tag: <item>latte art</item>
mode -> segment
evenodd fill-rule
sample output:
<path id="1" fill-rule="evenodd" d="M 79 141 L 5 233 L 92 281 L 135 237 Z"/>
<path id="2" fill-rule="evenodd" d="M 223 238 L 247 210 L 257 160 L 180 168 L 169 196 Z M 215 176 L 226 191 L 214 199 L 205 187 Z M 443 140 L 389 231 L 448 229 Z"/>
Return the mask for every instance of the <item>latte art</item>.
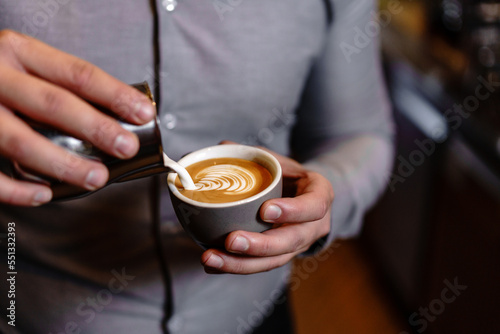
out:
<path id="1" fill-rule="evenodd" d="M 255 176 L 248 170 L 239 166 L 224 164 L 211 166 L 205 169 L 196 176 L 200 178 L 195 184 L 197 188 L 197 191 L 203 191 L 218 190 L 237 193 L 243 193 L 251 191 L 255 186 L 257 181 Z"/>
<path id="2" fill-rule="evenodd" d="M 191 176 L 197 188 L 196 190 L 191 190 L 181 189 L 182 185 L 178 184 L 178 187 L 183 195 L 194 200 L 203 202 L 216 203 L 229 202 L 236 201 L 253 196 L 268 187 L 272 181 L 272 177 L 269 171 L 262 166 L 254 162 L 246 160 L 234 158 L 218 158 L 196 163 L 186 168 Z"/>

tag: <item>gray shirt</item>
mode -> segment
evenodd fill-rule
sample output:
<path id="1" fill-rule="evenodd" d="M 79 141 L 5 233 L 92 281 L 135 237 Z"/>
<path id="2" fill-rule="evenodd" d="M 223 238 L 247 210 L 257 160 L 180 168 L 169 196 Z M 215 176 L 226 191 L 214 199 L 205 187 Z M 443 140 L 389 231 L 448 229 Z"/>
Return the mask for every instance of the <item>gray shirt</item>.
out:
<path id="1" fill-rule="evenodd" d="M 374 2 L 363 0 L 332 0 L 333 21 L 330 25 L 323 0 L 229 1 L 179 0 L 173 11 L 169 11 L 176 1 L 88 0 L 0 1 L 0 29 L 8 28 L 32 35 L 60 49 L 90 61 L 125 82 L 132 83 L 147 80 L 152 88 L 157 88 L 163 147 L 174 160 L 191 151 L 227 139 L 251 145 L 263 145 L 281 154 L 292 155 L 310 168 L 321 172 L 332 182 L 335 194 L 332 212 L 332 228 L 326 244 L 337 238 L 354 236 L 360 229 L 363 214 L 376 200 L 385 187 L 392 160 L 392 123 L 380 66 L 377 34 L 367 37 L 363 45 L 355 44 L 356 37 L 373 19 Z M 289 277 L 289 265 L 266 273 L 245 276 L 205 274 L 199 260 L 202 250 L 185 234 L 175 218 L 165 186 L 165 175 L 111 186 L 85 198 L 27 209 L 0 205 L 0 233 L 5 233 L 7 222 L 16 222 L 17 236 L 16 327 L 7 326 L 5 316 L 0 317 L 0 331 L 11 333 L 161 333 L 167 304 L 174 310 L 167 325 L 172 333 L 243 333 L 258 325 L 277 303 Z M 4 244 L 0 244 L 0 275 L 7 273 Z M 6 310 L 6 287 L 1 284 L 0 308 Z M 291 277 L 292 288 L 299 288 L 301 278 Z M 353 52 L 347 54 L 344 45 L 350 45 Z"/>

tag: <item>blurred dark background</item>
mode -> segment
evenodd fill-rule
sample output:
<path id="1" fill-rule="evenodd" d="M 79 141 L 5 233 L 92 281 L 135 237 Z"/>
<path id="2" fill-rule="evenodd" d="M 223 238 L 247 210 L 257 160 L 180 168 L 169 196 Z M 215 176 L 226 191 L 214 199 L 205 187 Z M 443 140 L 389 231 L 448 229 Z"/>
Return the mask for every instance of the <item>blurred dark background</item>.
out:
<path id="1" fill-rule="evenodd" d="M 500 157 L 500 1 L 458 0 L 382 0 L 377 20 L 380 25 L 385 69 L 395 113 L 398 141 L 395 165 L 385 195 L 367 216 L 363 233 L 359 239 L 339 242 L 331 254 L 292 294 L 300 333 L 497 333 L 500 306 Z M 308 264 L 298 260 L 295 267 L 302 271 Z"/>

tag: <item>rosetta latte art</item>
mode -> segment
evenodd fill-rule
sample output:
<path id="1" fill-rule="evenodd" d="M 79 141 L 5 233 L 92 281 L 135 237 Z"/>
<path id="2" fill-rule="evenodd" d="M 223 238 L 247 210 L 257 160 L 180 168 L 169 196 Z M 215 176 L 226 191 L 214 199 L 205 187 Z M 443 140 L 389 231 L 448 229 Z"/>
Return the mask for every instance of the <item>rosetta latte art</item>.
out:
<path id="1" fill-rule="evenodd" d="M 257 163 L 246 160 L 234 158 L 217 158 L 196 163 L 187 167 L 186 168 L 193 179 L 197 189 L 193 190 L 180 189 L 181 193 L 187 197 L 197 201 L 212 203 L 219 203 L 236 201 L 250 197 L 260 192 L 269 186 L 272 181 L 272 177 L 269 171 L 265 168 Z"/>
<path id="2" fill-rule="evenodd" d="M 221 165 L 214 165 L 203 170 L 202 175 L 198 175 L 196 185 L 198 191 L 202 191 L 219 190 L 239 194 L 249 192 L 257 186 L 257 179 L 250 171 L 242 167 L 234 165 L 223 164 Z"/>

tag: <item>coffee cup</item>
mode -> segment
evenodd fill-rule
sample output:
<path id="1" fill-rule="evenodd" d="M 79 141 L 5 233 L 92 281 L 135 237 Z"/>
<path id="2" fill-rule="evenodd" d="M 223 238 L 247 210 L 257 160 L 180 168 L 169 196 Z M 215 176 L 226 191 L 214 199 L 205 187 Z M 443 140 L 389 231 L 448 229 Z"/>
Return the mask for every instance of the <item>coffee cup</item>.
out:
<path id="1" fill-rule="evenodd" d="M 184 229 L 202 248 L 224 248 L 225 239 L 230 232 L 240 230 L 255 232 L 263 232 L 273 226 L 261 220 L 259 212 L 261 206 L 266 200 L 282 197 L 282 171 L 279 162 L 273 155 L 259 148 L 243 145 L 231 144 L 207 147 L 191 153 L 181 159 L 177 162 L 192 173 L 196 169 L 193 179 L 199 190 L 189 191 L 184 190 L 178 179 L 177 173 L 173 172 L 169 173 L 167 181 L 171 199 L 176 215 Z"/>

